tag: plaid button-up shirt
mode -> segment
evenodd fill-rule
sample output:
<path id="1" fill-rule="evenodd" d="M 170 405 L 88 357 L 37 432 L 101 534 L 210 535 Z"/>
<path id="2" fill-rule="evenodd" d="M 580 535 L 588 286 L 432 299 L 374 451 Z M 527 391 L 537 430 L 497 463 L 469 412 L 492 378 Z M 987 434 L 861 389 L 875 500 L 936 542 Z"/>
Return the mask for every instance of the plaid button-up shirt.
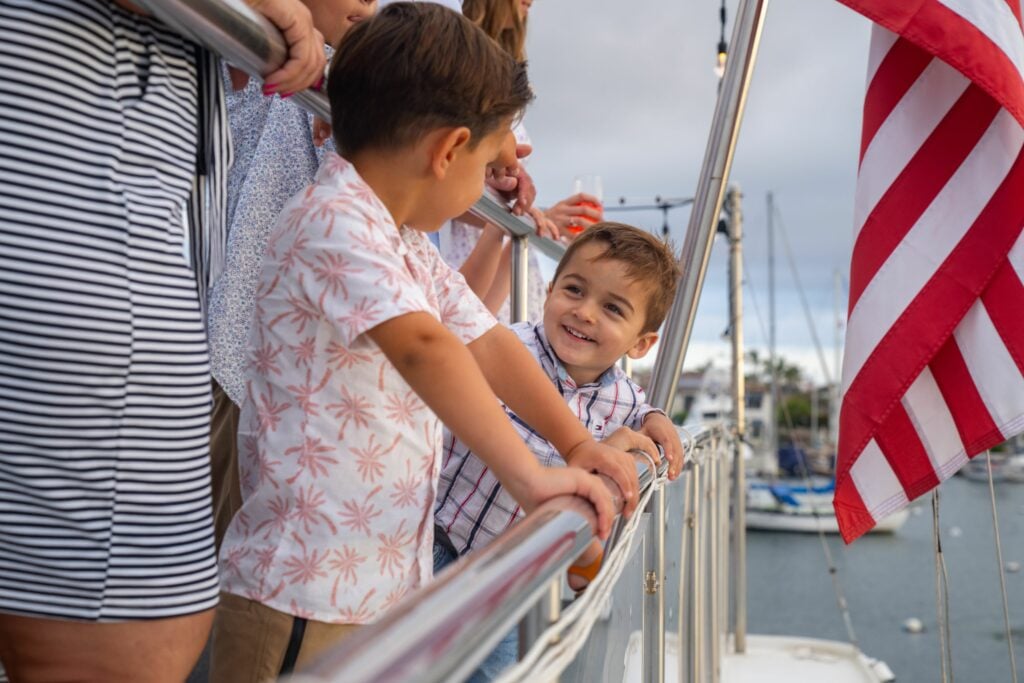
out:
<path id="1" fill-rule="evenodd" d="M 444 429 L 443 461 L 435 509 L 435 523 L 447 533 L 457 551 L 462 555 L 474 547 L 482 547 L 523 515 L 519 505 L 503 488 L 489 468 L 449 431 Z M 542 324 L 520 323 L 510 326 L 538 361 L 572 410 L 597 441 L 624 426 L 638 430 L 650 412 L 660 412 L 646 404 L 643 390 L 616 366 L 609 368 L 595 382 L 579 386 L 570 378 L 546 338 Z M 505 406 L 507 415 L 526 444 L 544 466 L 566 465 L 553 446 Z"/>

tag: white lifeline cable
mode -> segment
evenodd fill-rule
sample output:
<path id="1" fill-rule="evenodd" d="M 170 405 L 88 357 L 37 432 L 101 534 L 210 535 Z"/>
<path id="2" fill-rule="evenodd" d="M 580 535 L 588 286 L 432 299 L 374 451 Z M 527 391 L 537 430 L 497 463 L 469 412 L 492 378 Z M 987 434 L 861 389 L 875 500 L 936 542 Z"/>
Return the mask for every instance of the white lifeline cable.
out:
<path id="1" fill-rule="evenodd" d="M 655 491 L 663 486 L 667 480 L 667 474 L 655 478 L 639 502 L 636 510 L 624 527 L 619 543 L 606 557 L 598 575 L 588 586 L 585 592 L 564 611 L 560 619 L 545 630 L 521 661 L 503 672 L 496 683 L 533 683 L 552 680 L 568 667 L 585 643 L 592 627 L 600 615 L 626 565 L 635 541 L 643 510 Z"/>
<path id="2" fill-rule="evenodd" d="M 994 531 L 1004 619 L 1005 631 L 1009 652 L 1012 679 L 1013 683 L 1017 683 L 1018 679 L 1013 644 L 1006 587 L 1006 583 L 1000 533 L 996 503 L 990 450 L 985 451 L 989 486 L 992 509 L 992 516 Z"/>

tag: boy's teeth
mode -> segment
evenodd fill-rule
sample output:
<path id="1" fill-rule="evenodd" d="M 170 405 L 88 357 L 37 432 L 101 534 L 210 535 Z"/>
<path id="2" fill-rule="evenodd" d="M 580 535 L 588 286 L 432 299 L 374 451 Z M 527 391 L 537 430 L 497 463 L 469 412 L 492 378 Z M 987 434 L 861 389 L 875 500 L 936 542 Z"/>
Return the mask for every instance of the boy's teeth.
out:
<path id="1" fill-rule="evenodd" d="M 573 336 L 586 341 L 594 341 L 586 336 L 567 326 L 565 326 L 566 331 Z"/>

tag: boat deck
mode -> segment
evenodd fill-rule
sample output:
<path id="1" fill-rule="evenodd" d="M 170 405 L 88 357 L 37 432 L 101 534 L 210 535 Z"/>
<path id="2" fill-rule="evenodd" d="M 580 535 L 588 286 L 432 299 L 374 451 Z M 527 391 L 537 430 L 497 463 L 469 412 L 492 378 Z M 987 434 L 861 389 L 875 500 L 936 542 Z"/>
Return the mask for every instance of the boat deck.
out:
<path id="1" fill-rule="evenodd" d="M 725 683 L 782 683 L 808 683 L 824 681 L 831 683 L 884 683 L 896 679 L 885 663 L 868 657 L 848 643 L 801 637 L 755 635 L 747 637 L 747 652 L 741 655 L 732 652 L 732 643 L 723 658 L 721 680 Z"/>

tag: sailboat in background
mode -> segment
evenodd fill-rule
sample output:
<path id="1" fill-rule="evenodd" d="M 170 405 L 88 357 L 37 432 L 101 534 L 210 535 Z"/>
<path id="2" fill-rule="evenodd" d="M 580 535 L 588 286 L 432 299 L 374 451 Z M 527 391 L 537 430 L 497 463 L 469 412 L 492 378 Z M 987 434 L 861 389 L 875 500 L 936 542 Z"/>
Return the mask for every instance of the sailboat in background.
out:
<path id="1" fill-rule="evenodd" d="M 767 196 L 767 225 L 769 292 L 769 372 L 770 400 L 767 407 L 767 453 L 756 461 L 768 466 L 759 471 L 748 473 L 746 497 L 746 528 L 755 530 L 837 534 L 839 527 L 832 503 L 835 487 L 833 475 L 834 457 L 829 457 L 829 476 L 822 476 L 814 470 L 805 451 L 797 441 L 793 421 L 786 406 L 780 399 L 780 362 L 776 350 L 776 330 L 774 244 L 776 218 L 781 218 L 771 192 Z M 816 350 L 828 391 L 829 449 L 834 453 L 839 394 L 839 348 L 842 328 L 840 287 L 842 278 L 837 272 L 834 280 L 836 315 L 836 364 L 830 373 L 783 225 L 779 219 L 783 244 L 793 279 L 802 302 L 808 329 Z M 908 520 L 909 513 L 905 508 L 881 520 L 871 531 L 878 533 L 894 533 Z M 818 420 L 819 390 L 812 386 L 810 393 L 811 418 L 810 445 L 820 452 Z M 786 417 L 790 446 L 779 448 L 779 412 Z"/>

